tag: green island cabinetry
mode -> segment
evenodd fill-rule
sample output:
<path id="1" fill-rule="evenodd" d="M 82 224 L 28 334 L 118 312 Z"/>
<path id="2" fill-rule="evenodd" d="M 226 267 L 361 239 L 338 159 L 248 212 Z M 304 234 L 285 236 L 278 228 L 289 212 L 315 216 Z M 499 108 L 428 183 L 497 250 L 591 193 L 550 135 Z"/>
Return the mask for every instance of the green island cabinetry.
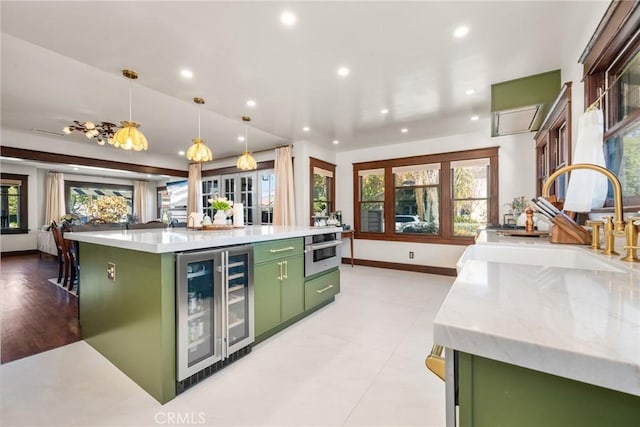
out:
<path id="1" fill-rule="evenodd" d="M 260 342 L 291 325 L 314 311 L 333 301 L 340 288 L 340 277 L 338 268 L 311 278 L 305 282 L 304 269 L 303 238 L 292 238 L 254 244 L 254 284 L 255 306 L 255 327 L 256 343 Z"/>
<path id="2" fill-rule="evenodd" d="M 458 357 L 458 367 L 459 423 L 461 427 L 505 426 L 532 427 L 633 426 L 640 425 L 640 397 L 625 393 L 541 372 L 466 353 L 459 352 Z"/>

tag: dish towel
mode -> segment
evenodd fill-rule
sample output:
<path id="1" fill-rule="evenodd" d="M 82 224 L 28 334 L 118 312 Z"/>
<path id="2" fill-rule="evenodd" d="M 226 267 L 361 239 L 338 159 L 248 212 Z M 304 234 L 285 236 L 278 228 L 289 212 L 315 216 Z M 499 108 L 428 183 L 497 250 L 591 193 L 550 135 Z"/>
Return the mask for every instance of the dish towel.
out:
<path id="1" fill-rule="evenodd" d="M 573 170 L 571 174 L 564 205 L 564 210 L 576 212 L 588 212 L 595 208 L 603 207 L 608 191 L 607 177 L 597 172 L 589 170 Z M 573 153 L 573 164 L 588 163 L 606 167 L 603 150 L 603 112 L 599 109 L 587 111 L 580 117 L 577 140 Z"/>

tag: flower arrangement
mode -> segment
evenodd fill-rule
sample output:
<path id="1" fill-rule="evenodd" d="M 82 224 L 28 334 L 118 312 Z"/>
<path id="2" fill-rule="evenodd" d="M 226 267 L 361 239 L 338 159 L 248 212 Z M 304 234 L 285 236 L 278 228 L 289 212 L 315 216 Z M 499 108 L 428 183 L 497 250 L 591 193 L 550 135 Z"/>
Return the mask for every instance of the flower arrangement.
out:
<path id="1" fill-rule="evenodd" d="M 513 199 L 513 200 L 510 204 L 511 210 L 512 208 L 513 213 L 520 213 L 524 212 L 527 206 L 527 203 L 524 196 L 520 196 Z"/>
<path id="2" fill-rule="evenodd" d="M 220 197 L 218 196 L 212 199 L 208 199 L 208 203 L 209 202 L 211 207 L 216 210 L 225 212 L 231 209 L 233 205 L 233 202 L 228 200 L 224 197 Z"/>
<path id="3" fill-rule="evenodd" d="M 80 218 L 76 215 L 72 213 L 68 214 L 66 214 L 61 217 L 60 220 L 61 223 L 64 222 L 72 223 L 73 224 L 77 222 Z"/>
<path id="4" fill-rule="evenodd" d="M 103 196 L 94 201 L 91 207 L 91 214 L 96 217 L 110 223 L 121 222 L 126 215 L 128 210 L 126 198 L 120 196 Z"/>

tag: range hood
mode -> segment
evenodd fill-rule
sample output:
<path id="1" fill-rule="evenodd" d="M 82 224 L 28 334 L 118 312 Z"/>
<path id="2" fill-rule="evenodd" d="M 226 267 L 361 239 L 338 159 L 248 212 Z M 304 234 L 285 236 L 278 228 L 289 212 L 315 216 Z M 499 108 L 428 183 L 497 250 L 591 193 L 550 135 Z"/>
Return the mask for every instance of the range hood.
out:
<path id="1" fill-rule="evenodd" d="M 551 106 L 561 89 L 561 82 L 560 69 L 548 72 L 534 75 L 491 85 L 492 136 L 492 137 L 537 131 Z"/>

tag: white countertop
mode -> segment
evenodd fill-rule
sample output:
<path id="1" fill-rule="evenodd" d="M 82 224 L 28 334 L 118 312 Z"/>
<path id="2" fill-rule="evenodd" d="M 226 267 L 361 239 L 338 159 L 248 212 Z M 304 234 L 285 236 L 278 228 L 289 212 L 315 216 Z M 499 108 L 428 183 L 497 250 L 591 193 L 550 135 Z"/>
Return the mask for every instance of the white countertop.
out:
<path id="1" fill-rule="evenodd" d="M 434 341 L 446 347 L 508 363 L 640 396 L 640 265 L 619 261 L 620 256 L 610 257 L 594 254 L 588 247 L 549 244 L 548 239 L 499 237 L 493 232 L 483 232 L 476 244 L 468 248 L 461 258 L 458 276 L 434 321 Z"/>
<path id="2" fill-rule="evenodd" d="M 259 242 L 327 233 L 341 232 L 343 228 L 337 227 L 283 226 L 258 225 L 226 230 L 189 230 L 184 228 L 126 230 L 80 232 L 73 232 L 65 233 L 66 238 L 77 241 L 153 253 L 164 253 L 213 248 Z"/>

